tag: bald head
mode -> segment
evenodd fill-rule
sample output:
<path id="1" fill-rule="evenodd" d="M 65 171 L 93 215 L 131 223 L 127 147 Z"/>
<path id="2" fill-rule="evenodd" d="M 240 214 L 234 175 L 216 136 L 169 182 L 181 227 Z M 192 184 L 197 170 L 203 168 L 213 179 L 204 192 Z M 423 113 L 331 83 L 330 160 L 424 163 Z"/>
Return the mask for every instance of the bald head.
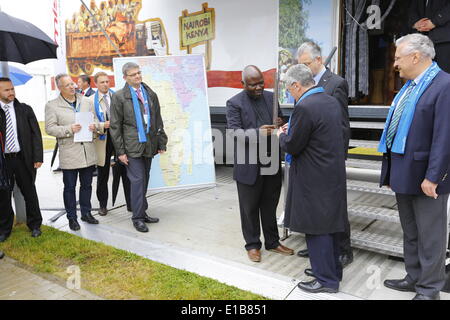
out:
<path id="1" fill-rule="evenodd" d="M 255 98 L 259 98 L 263 94 L 264 88 L 264 78 L 262 73 L 258 67 L 252 65 L 248 65 L 250 66 L 245 67 L 242 73 L 242 83 L 244 88 L 251 97 Z"/>

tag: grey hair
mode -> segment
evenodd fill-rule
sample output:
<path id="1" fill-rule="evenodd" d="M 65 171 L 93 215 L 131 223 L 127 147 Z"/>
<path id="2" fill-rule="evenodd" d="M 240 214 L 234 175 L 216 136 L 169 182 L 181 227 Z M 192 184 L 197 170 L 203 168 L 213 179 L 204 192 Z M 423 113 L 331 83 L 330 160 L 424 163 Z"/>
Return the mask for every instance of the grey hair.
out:
<path id="1" fill-rule="evenodd" d="M 124 65 L 123 64 L 122 71 L 124 76 L 127 76 L 128 71 L 134 69 L 139 68 L 141 67 L 137 64 L 133 62 L 129 62 Z"/>
<path id="2" fill-rule="evenodd" d="M 305 42 L 298 48 L 297 53 L 297 58 L 298 58 L 306 52 L 308 52 L 311 54 L 311 58 L 314 59 L 315 59 L 318 57 L 322 57 L 322 53 L 321 49 L 316 43 L 312 42 Z"/>
<path id="3" fill-rule="evenodd" d="M 257 72 L 263 75 L 259 68 L 253 65 L 249 65 L 245 67 L 242 72 L 242 82 L 245 83 L 246 83 L 246 79 L 249 73 L 253 71 L 253 72 Z"/>
<path id="4" fill-rule="evenodd" d="M 416 52 L 422 53 L 420 54 L 431 59 L 434 59 L 436 54 L 433 42 L 431 40 L 429 37 L 418 33 L 413 33 L 415 34 L 410 34 L 400 38 L 396 42 L 397 47 L 404 43 L 406 44 L 405 49 L 405 54 L 410 54 Z"/>
<path id="5" fill-rule="evenodd" d="M 295 82 L 300 83 L 300 85 L 304 87 L 308 87 L 312 85 L 315 85 L 315 83 L 312 72 L 311 71 L 306 65 L 302 64 L 298 64 L 289 68 L 286 74 L 286 76 L 285 80 L 287 85 L 290 86 Z"/>
<path id="6" fill-rule="evenodd" d="M 61 79 L 67 77 L 71 77 L 68 74 L 62 73 L 60 74 L 59 74 L 55 77 L 55 81 L 56 85 L 59 89 L 60 86 L 60 83 Z"/>

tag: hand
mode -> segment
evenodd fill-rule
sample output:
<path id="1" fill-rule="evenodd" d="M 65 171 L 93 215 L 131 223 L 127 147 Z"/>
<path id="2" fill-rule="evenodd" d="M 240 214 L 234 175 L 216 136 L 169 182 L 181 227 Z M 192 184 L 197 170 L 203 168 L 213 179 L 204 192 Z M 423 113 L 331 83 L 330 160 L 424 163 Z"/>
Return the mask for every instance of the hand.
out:
<path id="1" fill-rule="evenodd" d="M 413 28 L 419 31 L 420 31 L 419 28 L 420 30 L 423 26 L 425 21 L 430 20 L 427 18 L 422 18 L 413 25 Z"/>
<path id="2" fill-rule="evenodd" d="M 122 155 L 121 155 L 118 157 L 121 162 L 125 165 L 127 166 L 128 164 L 128 159 L 126 154 Z"/>
<path id="3" fill-rule="evenodd" d="M 421 187 L 423 192 L 429 197 L 436 199 L 438 198 L 438 194 L 436 193 L 436 189 L 438 185 L 426 179 L 425 179 L 422 184 Z"/>
<path id="4" fill-rule="evenodd" d="M 283 133 L 287 134 L 289 128 L 289 124 L 287 123 L 281 128 L 283 132 Z"/>
<path id="5" fill-rule="evenodd" d="M 36 162 L 35 164 L 34 162 L 34 167 L 35 169 L 39 169 L 42 165 L 42 162 Z"/>
<path id="6" fill-rule="evenodd" d="M 284 123 L 283 119 L 279 117 L 276 119 L 276 125 L 277 127 L 281 127 Z"/>
<path id="7" fill-rule="evenodd" d="M 109 129 L 110 127 L 110 121 L 105 121 L 104 126 L 105 129 Z"/>
<path id="8" fill-rule="evenodd" d="M 70 127 L 72 128 L 72 132 L 74 133 L 78 133 L 81 129 L 82 128 L 80 124 L 74 124 Z"/>
<path id="9" fill-rule="evenodd" d="M 276 129 L 276 126 L 274 125 L 264 125 L 260 127 L 260 134 L 264 136 L 270 136 L 275 129 Z"/>
<path id="10" fill-rule="evenodd" d="M 90 124 L 89 126 L 89 130 L 92 132 L 94 132 L 96 129 L 96 125 L 94 124 Z"/>
<path id="11" fill-rule="evenodd" d="M 420 24 L 418 29 L 417 30 L 421 32 L 428 32 L 432 30 L 436 27 L 432 21 L 428 19 L 426 19 Z"/>
<path id="12" fill-rule="evenodd" d="M 160 154 L 162 154 L 166 153 L 166 150 L 158 150 L 159 155 Z"/>
<path id="13" fill-rule="evenodd" d="M 276 133 L 277 137 L 279 138 L 282 133 L 286 133 L 281 129 L 283 128 L 279 128 Z"/>

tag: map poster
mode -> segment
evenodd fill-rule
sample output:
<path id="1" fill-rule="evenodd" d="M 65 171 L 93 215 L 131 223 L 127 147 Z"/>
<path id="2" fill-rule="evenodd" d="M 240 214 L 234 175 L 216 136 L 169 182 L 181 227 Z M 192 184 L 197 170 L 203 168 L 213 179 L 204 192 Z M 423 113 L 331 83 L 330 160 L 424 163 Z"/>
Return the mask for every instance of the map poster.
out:
<path id="1" fill-rule="evenodd" d="M 123 88 L 125 84 L 122 74 L 122 68 L 125 63 L 130 62 L 138 63 L 142 72 L 143 81 L 155 91 L 159 99 L 165 131 L 168 137 L 167 153 L 155 156 L 151 166 L 149 189 L 153 191 L 165 191 L 178 189 L 211 187 L 215 186 L 215 172 L 211 125 L 207 89 L 205 63 L 202 55 L 188 55 L 184 56 L 156 56 L 113 58 L 113 65 L 117 90 Z"/>

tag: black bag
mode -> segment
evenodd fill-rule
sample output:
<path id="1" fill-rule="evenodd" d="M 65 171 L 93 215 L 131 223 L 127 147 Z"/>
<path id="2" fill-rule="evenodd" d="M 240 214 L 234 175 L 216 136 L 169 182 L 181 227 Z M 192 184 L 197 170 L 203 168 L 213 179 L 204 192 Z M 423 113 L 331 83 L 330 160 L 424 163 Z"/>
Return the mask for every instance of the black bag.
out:
<path id="1" fill-rule="evenodd" d="M 7 174 L 6 167 L 6 162 L 4 156 L 4 152 L 3 137 L 0 131 L 0 190 L 9 190 L 11 189 L 11 185 Z"/>

